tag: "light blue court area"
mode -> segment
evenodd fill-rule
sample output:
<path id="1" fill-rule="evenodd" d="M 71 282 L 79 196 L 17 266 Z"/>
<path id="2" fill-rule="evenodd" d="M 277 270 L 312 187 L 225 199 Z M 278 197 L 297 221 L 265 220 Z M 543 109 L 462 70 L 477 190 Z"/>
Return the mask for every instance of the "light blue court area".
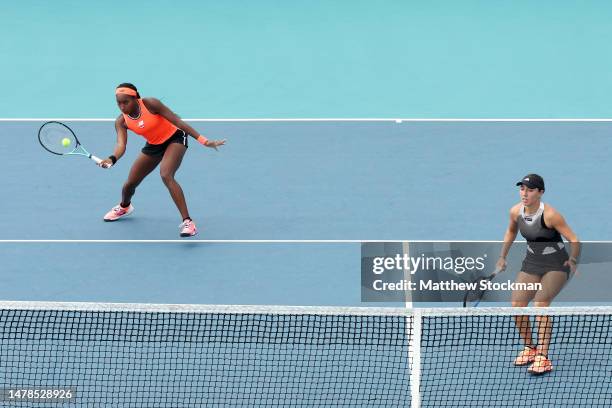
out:
<path id="1" fill-rule="evenodd" d="M 29 242 L 9 243 L 0 243 L 0 260 L 3 268 L 0 277 L 0 300 L 92 302 L 198 304 L 320 305 L 351 306 L 360 305 L 360 243 L 275 243 L 131 242 L 37 243 Z"/>
<path id="2" fill-rule="evenodd" d="M 609 315 L 584 315 L 552 315 L 553 336 L 548 356 L 554 361 L 554 370 L 541 376 L 532 375 L 527 372 L 527 367 L 514 365 L 514 360 L 523 343 L 516 327 L 514 316 L 484 315 L 431 317 L 424 319 L 421 347 L 421 407 L 473 407 L 477 406 L 504 407 L 599 407 L 610 406 L 612 399 L 609 379 L 612 372 L 612 361 L 608 352 L 611 342 L 608 327 L 612 321 Z M 536 321 L 535 317 L 530 316 L 532 328 Z"/>
<path id="3" fill-rule="evenodd" d="M 612 34 L 609 18 L 612 6 L 606 1 L 532 1 L 494 2 L 478 0 L 425 2 L 410 0 L 389 0 L 382 2 L 352 0 L 279 3 L 271 0 L 226 2 L 186 0 L 176 4 L 154 0 L 148 6 L 116 0 L 96 3 L 61 0 L 51 2 L 32 1 L 3 3 L 0 31 L 0 88 L 7 97 L 0 99 L 2 117 L 108 117 L 115 114 L 113 87 L 124 81 L 136 83 L 143 95 L 159 97 L 184 117 L 228 118 L 349 117 L 485 117 L 492 118 L 555 117 L 610 117 L 609 97 L 612 57 L 607 51 Z"/>
<path id="4" fill-rule="evenodd" d="M 177 178 L 185 191 L 191 215 L 200 229 L 200 239 L 213 240 L 339 239 L 348 240 L 501 240 L 508 221 L 508 209 L 520 199 L 514 183 L 527 173 L 537 172 L 545 178 L 547 190 L 543 200 L 557 208 L 582 240 L 604 240 L 610 237 L 610 228 L 603 220 L 608 219 L 612 193 L 608 187 L 612 164 L 609 159 L 611 122 L 399 122 L 383 121 L 193 122 L 194 127 L 212 138 L 228 138 L 228 144 L 216 152 L 192 141 Z M 35 137 L 42 121 L 0 122 L 0 158 L 3 164 L 3 199 L 0 203 L 0 239 L 178 239 L 179 214 L 157 172 L 153 172 L 138 189 L 133 201 L 136 211 L 127 219 L 105 224 L 101 217 L 120 200 L 120 191 L 132 163 L 145 141 L 130 133 L 127 154 L 114 168 L 104 171 L 82 157 L 57 157 L 43 150 Z M 69 122 L 85 147 L 102 158 L 112 153 L 115 140 L 114 123 L 107 121 Z"/>
<path id="5" fill-rule="evenodd" d="M 549 349 L 555 370 L 541 376 L 529 375 L 525 366 L 517 366 L 512 362 L 523 345 L 514 320 L 518 312 L 535 323 L 542 310 L 502 308 L 467 311 L 463 309 L 409 311 L 402 309 L 294 308 L 233 308 L 194 306 L 179 309 L 174 306 L 153 305 L 47 304 L 2 303 L 0 311 L 0 333 L 8 329 L 0 339 L 0 384 L 3 388 L 30 387 L 50 383 L 76 389 L 76 406 L 189 407 L 253 406 L 258 407 L 458 407 L 489 406 L 502 408 L 543 407 L 609 407 L 612 402 L 610 346 L 610 309 L 547 309 L 554 321 L 554 341 Z"/>
<path id="6" fill-rule="evenodd" d="M 268 312 L 248 313 L 215 312 L 214 308 L 202 313 L 144 312 L 74 312 L 8 311 L 0 309 L 0 335 L 5 324 L 13 329 L 14 336 L 0 336 L 0 384 L 3 388 L 24 387 L 50 383 L 73 388 L 75 396 L 69 405 L 75 407 L 191 408 L 208 407 L 327 407 L 366 408 L 407 407 L 410 401 L 408 320 L 404 317 L 358 316 L 353 315 L 273 314 Z M 37 405 L 9 404 L 29 408 Z"/>

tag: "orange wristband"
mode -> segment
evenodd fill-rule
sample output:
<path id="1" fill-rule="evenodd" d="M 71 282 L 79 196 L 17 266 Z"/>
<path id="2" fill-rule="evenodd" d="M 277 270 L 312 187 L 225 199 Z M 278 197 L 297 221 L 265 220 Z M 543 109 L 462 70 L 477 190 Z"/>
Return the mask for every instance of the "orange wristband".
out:
<path id="1" fill-rule="evenodd" d="M 207 145 L 206 144 L 208 141 L 208 139 L 202 135 L 199 135 L 197 139 L 197 141 L 203 145 Z"/>

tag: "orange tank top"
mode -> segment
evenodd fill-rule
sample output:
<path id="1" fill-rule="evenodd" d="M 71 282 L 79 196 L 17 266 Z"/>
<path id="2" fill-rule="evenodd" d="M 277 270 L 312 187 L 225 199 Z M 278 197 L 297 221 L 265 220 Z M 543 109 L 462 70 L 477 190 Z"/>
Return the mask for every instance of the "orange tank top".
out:
<path id="1" fill-rule="evenodd" d="M 138 99 L 140 113 L 137 118 L 133 118 L 126 114 L 123 114 L 124 119 L 127 126 L 133 132 L 142 136 L 151 144 L 161 144 L 167 140 L 176 132 L 178 128 L 161 115 L 151 113 L 146 107 L 142 99 Z"/>

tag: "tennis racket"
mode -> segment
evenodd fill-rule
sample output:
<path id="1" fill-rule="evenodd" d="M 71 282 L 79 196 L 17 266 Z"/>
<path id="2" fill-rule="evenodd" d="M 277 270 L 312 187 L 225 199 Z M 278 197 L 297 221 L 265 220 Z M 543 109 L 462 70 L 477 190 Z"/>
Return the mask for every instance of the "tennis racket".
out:
<path id="1" fill-rule="evenodd" d="M 463 307 L 476 307 L 480 303 L 484 296 L 487 291 L 481 288 L 481 282 L 488 282 L 493 280 L 502 270 L 496 267 L 493 273 L 485 277 L 481 277 L 473 281 L 472 284 L 476 284 L 474 288 L 467 291 L 464 297 L 463 303 Z"/>
<path id="2" fill-rule="evenodd" d="M 43 148 L 51 153 L 58 155 L 77 155 L 84 156 L 92 160 L 97 164 L 101 164 L 102 160 L 88 152 L 81 144 L 73 131 L 65 124 L 55 121 L 50 121 L 43 124 L 40 128 L 38 134 L 39 141 Z"/>

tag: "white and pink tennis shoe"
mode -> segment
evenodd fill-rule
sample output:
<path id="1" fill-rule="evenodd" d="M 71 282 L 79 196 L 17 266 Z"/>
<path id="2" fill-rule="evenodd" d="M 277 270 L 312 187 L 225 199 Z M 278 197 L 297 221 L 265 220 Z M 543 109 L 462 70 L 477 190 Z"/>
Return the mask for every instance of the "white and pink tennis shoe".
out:
<path id="1" fill-rule="evenodd" d="M 127 216 L 133 212 L 134 208 L 131 204 L 126 208 L 123 207 L 119 204 L 112 208 L 104 217 L 104 221 L 108 222 L 112 222 L 120 219 Z"/>

